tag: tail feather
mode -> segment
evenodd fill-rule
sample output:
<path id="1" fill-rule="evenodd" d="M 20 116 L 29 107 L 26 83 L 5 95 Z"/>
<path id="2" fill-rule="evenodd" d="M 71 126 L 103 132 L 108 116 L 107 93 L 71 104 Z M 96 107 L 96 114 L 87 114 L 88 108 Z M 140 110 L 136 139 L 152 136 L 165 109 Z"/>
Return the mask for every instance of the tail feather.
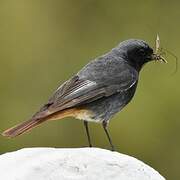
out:
<path id="1" fill-rule="evenodd" d="M 3 136 L 10 137 L 10 138 L 15 137 L 28 131 L 40 124 L 46 120 L 44 119 L 31 119 L 29 120 L 17 125 L 16 126 L 9 129 L 8 129 L 2 133 Z"/>
<path id="2" fill-rule="evenodd" d="M 42 112 L 41 116 L 38 114 L 37 114 L 27 121 L 26 121 L 15 126 L 9 129 L 8 129 L 2 133 L 2 135 L 8 137 L 12 138 L 22 134 L 28 131 L 42 123 L 47 120 L 54 120 L 61 119 L 65 117 L 74 116 L 76 114 L 77 110 L 75 109 L 68 109 L 63 111 L 62 111 L 52 114 L 45 113 L 43 114 Z"/>

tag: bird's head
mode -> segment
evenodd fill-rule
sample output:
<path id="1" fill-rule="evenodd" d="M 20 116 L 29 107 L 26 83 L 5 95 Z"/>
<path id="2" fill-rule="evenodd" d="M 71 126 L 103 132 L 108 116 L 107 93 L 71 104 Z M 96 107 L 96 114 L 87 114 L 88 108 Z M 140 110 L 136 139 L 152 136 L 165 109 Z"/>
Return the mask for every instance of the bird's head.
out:
<path id="1" fill-rule="evenodd" d="M 140 70 L 145 63 L 155 60 L 157 61 L 166 62 L 166 60 L 162 57 L 160 53 L 158 53 L 158 48 L 160 47 L 156 47 L 154 51 L 145 41 L 136 39 L 130 39 L 125 41 L 124 41 L 121 43 L 120 43 L 119 47 L 124 53 L 126 61 L 129 63 L 138 70 Z"/>

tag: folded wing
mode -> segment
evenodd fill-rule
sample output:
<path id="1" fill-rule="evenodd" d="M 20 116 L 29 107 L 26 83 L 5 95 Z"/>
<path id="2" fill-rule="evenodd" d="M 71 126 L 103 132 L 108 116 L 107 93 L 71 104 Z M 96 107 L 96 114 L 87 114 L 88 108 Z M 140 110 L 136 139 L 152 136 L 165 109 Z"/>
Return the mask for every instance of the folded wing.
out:
<path id="1" fill-rule="evenodd" d="M 133 86 L 137 81 L 137 76 L 135 75 L 125 77 L 124 79 L 120 78 L 118 83 L 118 79 L 117 77 L 117 81 L 107 81 L 107 79 L 102 83 L 98 83 L 94 81 L 86 79 L 80 79 L 78 75 L 76 75 L 71 79 L 67 81 L 57 89 L 53 95 L 49 100 L 48 103 L 43 106 L 40 110 L 40 111 L 35 114 L 34 117 L 39 118 L 50 115 L 59 111 L 69 108 L 74 107 L 88 103 L 104 97 L 110 96 L 116 93 L 118 93 L 122 91 L 125 91 Z"/>

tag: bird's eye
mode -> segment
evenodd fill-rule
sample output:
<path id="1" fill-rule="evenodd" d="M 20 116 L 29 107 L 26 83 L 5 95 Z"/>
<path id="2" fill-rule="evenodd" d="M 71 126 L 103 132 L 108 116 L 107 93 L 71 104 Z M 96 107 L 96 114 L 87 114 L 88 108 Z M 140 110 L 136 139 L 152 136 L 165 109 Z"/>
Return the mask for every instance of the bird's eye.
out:
<path id="1" fill-rule="evenodd" d="M 146 54 L 147 53 L 143 50 L 145 49 L 141 49 L 137 52 L 142 56 L 145 56 Z"/>

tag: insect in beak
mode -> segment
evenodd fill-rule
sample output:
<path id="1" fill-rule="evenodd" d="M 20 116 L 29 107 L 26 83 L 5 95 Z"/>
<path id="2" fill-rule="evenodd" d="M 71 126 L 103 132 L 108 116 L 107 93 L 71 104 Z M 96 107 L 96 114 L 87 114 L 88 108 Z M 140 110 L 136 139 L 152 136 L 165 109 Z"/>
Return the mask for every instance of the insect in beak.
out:
<path id="1" fill-rule="evenodd" d="M 162 53 L 162 49 L 160 49 L 160 39 L 158 35 L 158 33 L 156 38 L 155 45 L 155 49 L 153 54 L 152 55 L 152 59 L 156 61 L 167 63 L 166 59 L 162 56 L 163 52 Z"/>

